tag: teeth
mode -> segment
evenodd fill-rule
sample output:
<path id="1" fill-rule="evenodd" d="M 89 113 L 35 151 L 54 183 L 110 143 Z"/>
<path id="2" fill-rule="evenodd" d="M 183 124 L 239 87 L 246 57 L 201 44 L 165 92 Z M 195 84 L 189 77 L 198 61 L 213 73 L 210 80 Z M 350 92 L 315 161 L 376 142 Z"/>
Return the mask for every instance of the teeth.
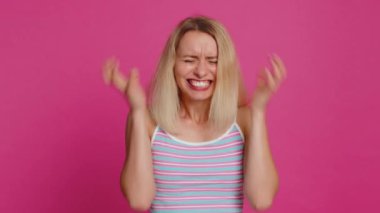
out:
<path id="1" fill-rule="evenodd" d="M 200 87 L 205 87 L 209 86 L 210 82 L 209 84 L 209 81 L 202 81 L 190 80 L 190 82 L 193 86 Z"/>

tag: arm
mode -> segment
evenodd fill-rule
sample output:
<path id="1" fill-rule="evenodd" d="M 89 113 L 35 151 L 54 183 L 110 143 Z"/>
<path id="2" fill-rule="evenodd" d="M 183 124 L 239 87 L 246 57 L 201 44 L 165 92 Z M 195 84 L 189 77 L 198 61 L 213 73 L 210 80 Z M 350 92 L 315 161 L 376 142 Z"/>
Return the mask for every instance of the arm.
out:
<path id="1" fill-rule="evenodd" d="M 140 109 L 138 110 L 131 110 L 128 116 L 126 135 L 126 148 L 127 146 L 125 163 L 121 175 L 121 188 L 131 207 L 136 210 L 143 211 L 148 210 L 155 195 L 155 186 L 153 174 L 152 157 L 148 129 L 146 124 L 149 114 L 146 109 Z"/>
<path id="2" fill-rule="evenodd" d="M 279 186 L 279 178 L 271 153 L 269 143 L 266 121 L 266 108 L 269 101 L 274 92 L 278 90 L 280 83 L 286 78 L 286 69 L 281 59 L 276 54 L 271 58 L 271 62 L 273 69 L 272 73 L 267 67 L 260 73 L 259 80 L 253 96 L 252 105 L 246 109 L 248 120 L 246 127 L 246 134 L 247 138 L 245 146 L 245 152 L 244 173 L 245 177 L 244 184 L 244 190 L 251 204 L 258 210 L 264 210 L 270 207 Z"/>
<path id="3" fill-rule="evenodd" d="M 121 188 L 124 195 L 133 209 L 143 211 L 149 209 L 152 201 L 155 195 L 155 186 L 153 172 L 152 157 L 150 145 L 150 138 L 149 136 L 152 131 L 154 124 L 147 109 L 145 93 L 139 81 L 137 69 L 132 70 L 128 79 L 118 70 L 118 61 L 114 58 L 111 59 L 107 60 L 103 68 L 103 76 L 106 84 L 110 84 L 122 93 L 124 98 L 126 98 L 130 106 L 130 111 L 127 118 L 126 135 L 126 156 L 124 165 L 120 179 Z"/>
<path id="4" fill-rule="evenodd" d="M 261 110 L 253 110 L 251 111 L 247 110 L 249 115 L 248 116 L 250 119 L 246 135 L 244 166 L 244 191 L 252 206 L 257 210 L 264 210 L 270 207 L 274 197 L 278 189 L 279 181 L 278 175 L 275 166 L 270 150 L 265 118 L 265 111 Z"/>

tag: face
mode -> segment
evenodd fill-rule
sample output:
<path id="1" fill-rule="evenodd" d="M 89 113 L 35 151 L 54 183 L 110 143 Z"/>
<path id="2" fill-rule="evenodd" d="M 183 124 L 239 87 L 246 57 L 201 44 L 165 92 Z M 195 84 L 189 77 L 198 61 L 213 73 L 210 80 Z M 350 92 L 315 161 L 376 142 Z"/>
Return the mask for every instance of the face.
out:
<path id="1" fill-rule="evenodd" d="M 181 92 L 182 100 L 187 99 L 193 101 L 199 101 L 210 100 L 214 91 L 216 80 L 217 64 L 218 54 L 217 45 L 214 39 L 207 33 L 196 31 L 190 31 L 185 33 L 180 42 L 177 50 L 177 54 L 174 68 L 174 72 L 177 85 Z"/>

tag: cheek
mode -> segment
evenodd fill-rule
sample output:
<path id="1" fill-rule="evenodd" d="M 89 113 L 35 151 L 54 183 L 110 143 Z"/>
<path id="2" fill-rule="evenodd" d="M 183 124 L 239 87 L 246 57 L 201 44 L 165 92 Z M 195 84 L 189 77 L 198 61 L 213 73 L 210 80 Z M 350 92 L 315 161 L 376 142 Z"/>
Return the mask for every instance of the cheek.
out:
<path id="1" fill-rule="evenodd" d="M 209 67 L 208 68 L 212 74 L 216 74 L 218 66 L 217 64 L 209 64 Z"/>
<path id="2" fill-rule="evenodd" d="M 177 64 L 177 62 L 174 66 L 173 71 L 174 72 L 174 76 L 176 80 L 180 77 L 181 69 L 180 65 Z"/>
<path id="3" fill-rule="evenodd" d="M 174 67 L 174 70 L 175 76 L 180 77 L 182 76 L 183 77 L 190 71 L 188 70 L 192 70 L 185 64 L 179 63 L 180 64 L 176 64 Z"/>
<path id="4" fill-rule="evenodd" d="M 177 87 L 181 87 L 181 85 L 183 85 L 184 78 L 182 77 L 184 76 L 183 71 L 180 66 L 175 66 L 173 71 L 174 73 L 175 83 L 176 81 Z"/>
<path id="5" fill-rule="evenodd" d="M 218 74 L 217 67 L 213 67 L 215 68 L 212 68 L 211 73 L 215 80 L 217 77 L 217 72 Z"/>
<path id="6" fill-rule="evenodd" d="M 178 87 L 179 84 L 180 76 L 177 71 L 177 69 L 174 69 L 174 75 L 175 81 Z"/>

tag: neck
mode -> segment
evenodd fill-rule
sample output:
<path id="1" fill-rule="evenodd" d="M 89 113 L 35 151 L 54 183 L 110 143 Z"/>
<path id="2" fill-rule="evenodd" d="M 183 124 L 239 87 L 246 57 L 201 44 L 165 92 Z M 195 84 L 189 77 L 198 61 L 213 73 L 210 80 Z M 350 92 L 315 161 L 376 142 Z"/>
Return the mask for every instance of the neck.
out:
<path id="1" fill-rule="evenodd" d="M 197 124 L 205 124 L 208 122 L 210 106 L 210 100 L 206 101 L 192 101 L 184 99 L 181 102 L 180 113 L 180 117 L 183 119 L 189 120 Z"/>

